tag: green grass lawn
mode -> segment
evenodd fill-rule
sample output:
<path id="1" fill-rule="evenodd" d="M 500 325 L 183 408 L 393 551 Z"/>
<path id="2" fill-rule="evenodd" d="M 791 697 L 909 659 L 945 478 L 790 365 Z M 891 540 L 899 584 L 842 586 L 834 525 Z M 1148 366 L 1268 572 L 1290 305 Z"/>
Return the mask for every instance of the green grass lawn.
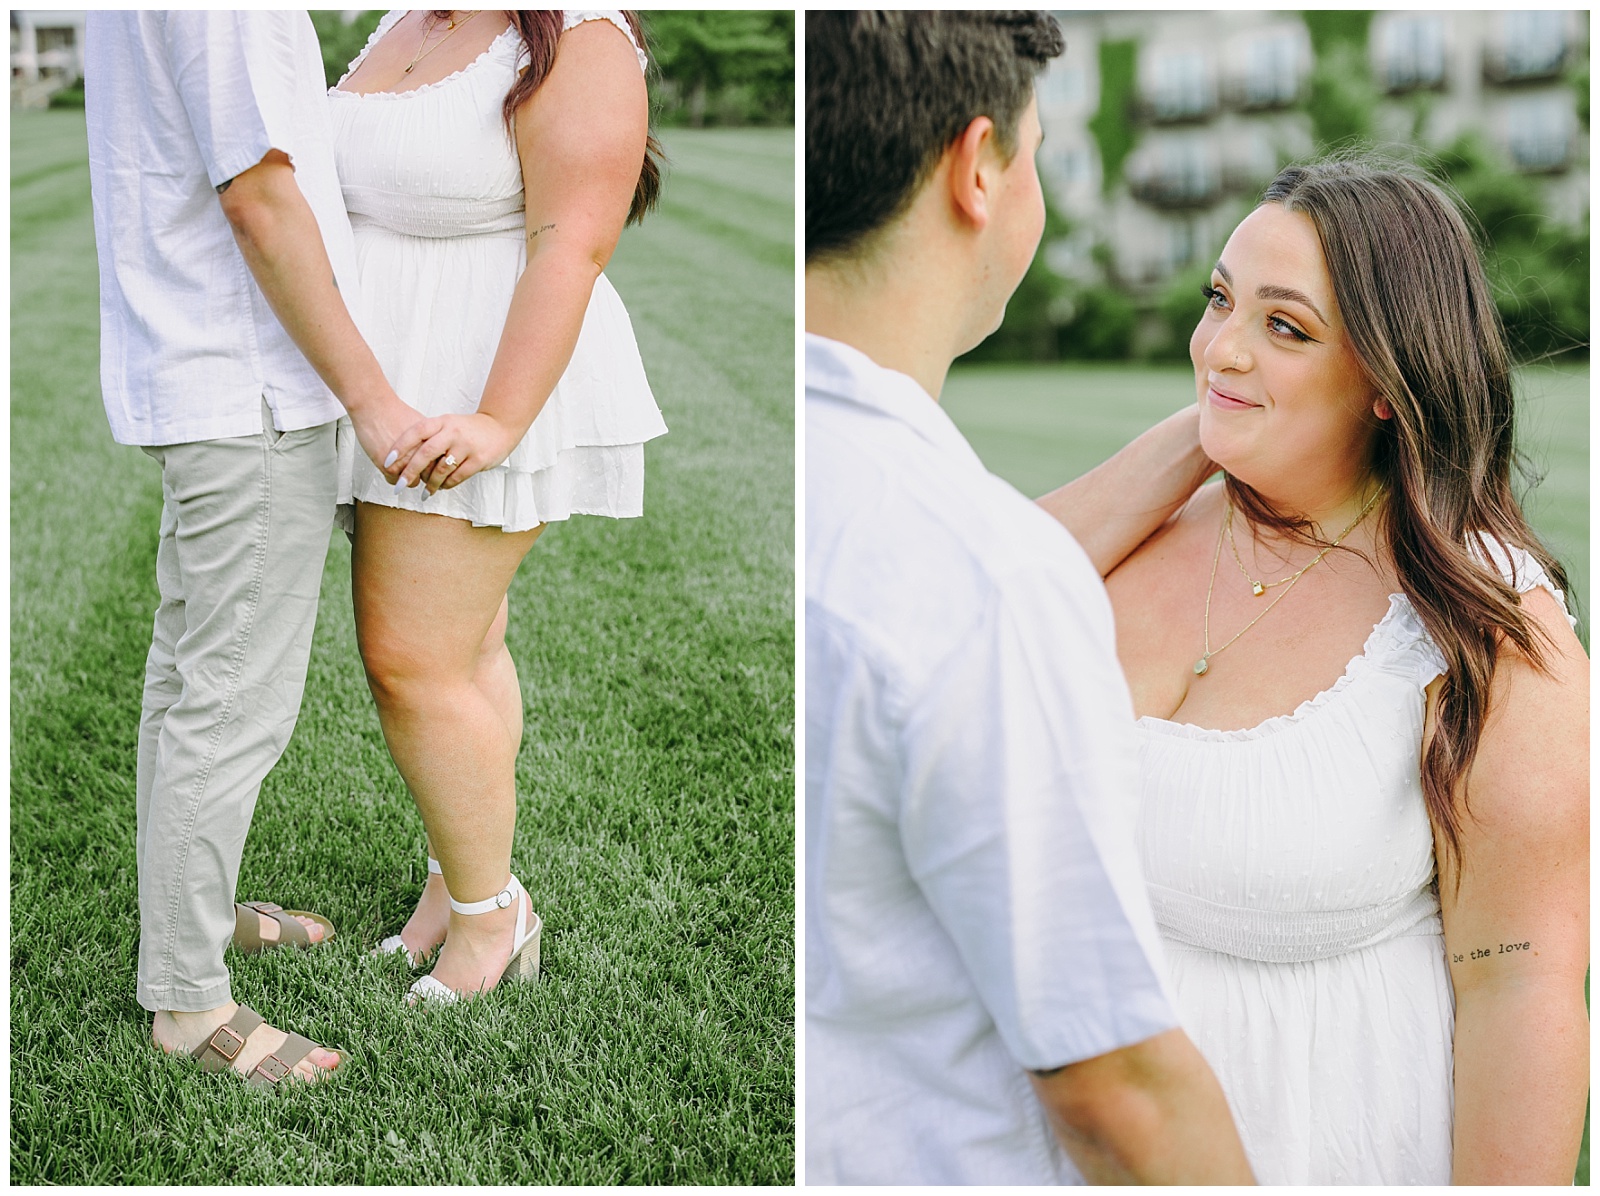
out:
<path id="1" fill-rule="evenodd" d="M 940 401 L 990 469 L 1030 496 L 1043 494 L 1106 459 L 1143 430 L 1194 399 L 1194 375 L 1187 367 L 1053 365 L 958 367 L 950 373 Z M 1518 372 L 1519 446 L 1542 483 L 1523 493 L 1524 508 L 1533 526 L 1567 568 L 1577 597 L 1581 637 L 1588 643 L 1589 595 L 1589 370 L 1587 364 L 1529 367 Z M 1588 1119 L 1575 1182 L 1588 1185 Z"/>
<path id="2" fill-rule="evenodd" d="M 241 1183 L 793 1183 L 794 1173 L 793 131 L 671 132 L 664 140 L 671 163 L 661 211 L 624 237 L 608 273 L 626 301 L 670 435 L 649 445 L 645 518 L 626 522 L 580 517 L 549 530 L 524 565 L 512 591 L 510 646 L 521 672 L 528 726 L 517 769 L 519 816 L 513 862 L 545 920 L 543 979 L 454 1009 L 413 1011 L 400 1005 L 411 974 L 366 952 L 403 923 L 424 879 L 421 823 L 386 753 L 354 645 L 345 537 L 334 535 L 302 717 L 291 747 L 264 785 L 243 864 L 239 895 L 324 911 L 340 929 L 330 947 L 230 960 L 237 999 L 350 1055 L 333 1082 L 263 1094 L 155 1052 L 133 993 L 137 934 L 133 783 L 139 691 L 153 610 L 159 472 L 139 450 L 113 444 L 99 401 L 95 263 L 82 113 L 12 114 L 11 869 L 11 1181 L 18 1184 Z"/>

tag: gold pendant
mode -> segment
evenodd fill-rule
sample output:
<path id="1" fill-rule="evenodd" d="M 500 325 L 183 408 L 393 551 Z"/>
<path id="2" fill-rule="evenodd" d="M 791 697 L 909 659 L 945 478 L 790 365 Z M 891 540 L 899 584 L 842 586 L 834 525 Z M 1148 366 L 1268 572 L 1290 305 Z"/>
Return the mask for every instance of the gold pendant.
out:
<path id="1" fill-rule="evenodd" d="M 1260 582 L 1256 581 L 1252 581 L 1252 589 L 1254 596 L 1262 596 L 1265 592 L 1265 586 Z"/>
<path id="2" fill-rule="evenodd" d="M 1205 674 L 1208 670 L 1209 666 L 1207 658 L 1203 657 L 1196 661 L 1193 667 L 1193 671 L 1197 676 Z"/>

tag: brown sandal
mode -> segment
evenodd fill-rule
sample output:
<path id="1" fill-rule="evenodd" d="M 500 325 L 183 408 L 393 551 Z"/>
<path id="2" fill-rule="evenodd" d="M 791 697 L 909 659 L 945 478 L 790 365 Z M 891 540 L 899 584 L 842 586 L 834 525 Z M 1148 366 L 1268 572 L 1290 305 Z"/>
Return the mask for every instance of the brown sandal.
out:
<path id="1" fill-rule="evenodd" d="M 240 1005 L 228 1022 L 216 1029 L 208 1039 L 191 1053 L 206 1073 L 230 1069 L 232 1062 L 242 1050 L 249 1035 L 263 1023 L 264 1019 L 249 1007 Z M 264 1057 L 245 1079 L 250 1086 L 269 1087 L 279 1084 L 317 1044 L 297 1033 L 289 1033 L 286 1040 L 275 1052 Z"/>
<path id="2" fill-rule="evenodd" d="M 335 931 L 332 923 L 322 916 L 307 911 L 285 910 L 276 903 L 260 901 L 235 903 L 236 923 L 233 939 L 234 946 L 243 954 L 253 954 L 285 945 L 302 946 L 321 945 L 314 944 L 304 926 L 296 919 L 305 917 L 323 927 L 325 933 L 320 943 L 327 943 L 334 937 Z M 270 917 L 280 926 L 280 936 L 275 942 L 261 938 L 258 913 Z"/>

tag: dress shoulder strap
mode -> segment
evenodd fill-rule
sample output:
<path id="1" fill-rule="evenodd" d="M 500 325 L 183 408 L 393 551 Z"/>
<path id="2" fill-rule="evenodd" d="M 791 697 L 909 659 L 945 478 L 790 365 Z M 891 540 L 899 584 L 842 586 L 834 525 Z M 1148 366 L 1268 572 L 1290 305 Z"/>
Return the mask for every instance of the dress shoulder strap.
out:
<path id="1" fill-rule="evenodd" d="M 587 21 L 596 20 L 609 21 L 623 32 L 634 49 L 642 72 L 648 70 L 648 58 L 638 41 L 627 19 L 620 10 L 564 10 L 563 32 Z"/>
<path id="2" fill-rule="evenodd" d="M 1552 594 L 1561 606 L 1570 624 L 1576 629 L 1577 620 L 1571 613 L 1563 592 L 1556 585 L 1533 555 L 1519 546 L 1504 544 L 1488 533 L 1480 532 L 1468 537 L 1468 547 L 1475 557 L 1486 566 L 1494 569 L 1520 594 L 1542 587 Z"/>
<path id="3" fill-rule="evenodd" d="M 341 87 L 345 81 L 362 63 L 370 51 L 405 14 L 409 10 L 391 10 L 385 13 L 361 50 L 350 63 L 335 87 Z"/>

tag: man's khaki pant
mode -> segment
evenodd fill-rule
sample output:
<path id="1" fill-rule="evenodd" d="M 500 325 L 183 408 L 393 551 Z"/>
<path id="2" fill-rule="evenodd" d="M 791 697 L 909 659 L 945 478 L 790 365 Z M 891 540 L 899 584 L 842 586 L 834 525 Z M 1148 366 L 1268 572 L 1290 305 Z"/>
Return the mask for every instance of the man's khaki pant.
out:
<path id="1" fill-rule="evenodd" d="M 137 764 L 137 853 L 141 926 L 137 998 L 149 1010 L 205 1011 L 230 1001 L 229 976 L 222 957 L 234 929 L 233 904 L 242 851 L 262 780 L 286 748 L 300 709 L 335 502 L 335 424 L 279 434 L 263 401 L 264 432 L 251 436 L 144 449 L 162 467 L 163 505 L 156 569 L 160 597 L 146 669 Z"/>

